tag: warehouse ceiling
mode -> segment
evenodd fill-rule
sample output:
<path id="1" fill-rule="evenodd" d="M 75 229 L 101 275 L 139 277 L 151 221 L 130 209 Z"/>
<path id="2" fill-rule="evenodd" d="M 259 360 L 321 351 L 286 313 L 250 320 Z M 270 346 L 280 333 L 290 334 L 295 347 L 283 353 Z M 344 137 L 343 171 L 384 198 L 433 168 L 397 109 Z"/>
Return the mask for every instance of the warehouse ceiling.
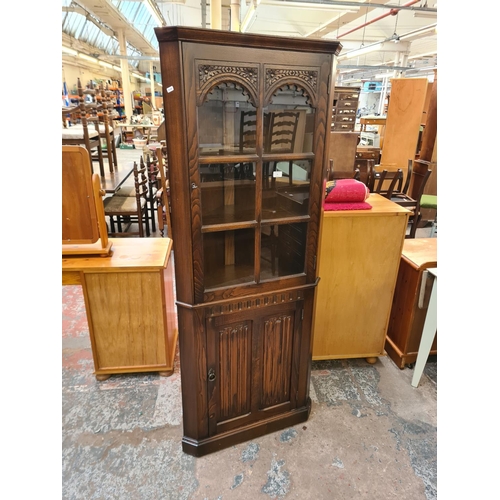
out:
<path id="1" fill-rule="evenodd" d="M 63 63 L 85 65 L 102 64 L 119 72 L 120 60 L 127 59 L 131 69 L 140 74 L 148 72 L 152 61 L 158 61 L 158 45 L 153 31 L 156 26 L 178 25 L 238 31 L 250 33 L 340 40 L 343 46 L 338 62 L 338 84 L 402 75 L 407 77 L 432 75 L 437 66 L 437 0 L 386 1 L 382 0 L 354 0 L 348 1 L 320 0 L 211 0 L 213 13 L 208 0 L 62 0 L 62 27 Z M 90 58 L 85 59 L 79 53 Z"/>

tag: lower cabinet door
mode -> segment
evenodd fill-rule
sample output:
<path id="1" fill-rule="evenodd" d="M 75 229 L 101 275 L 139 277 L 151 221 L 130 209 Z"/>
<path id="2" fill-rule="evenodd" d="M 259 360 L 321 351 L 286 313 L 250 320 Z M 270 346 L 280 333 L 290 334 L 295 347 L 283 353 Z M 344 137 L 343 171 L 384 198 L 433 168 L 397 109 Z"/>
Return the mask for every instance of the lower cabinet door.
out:
<path id="1" fill-rule="evenodd" d="M 267 307 L 262 309 L 211 318 L 207 319 L 207 345 L 209 434 L 213 435 L 236 429 L 290 410 L 296 407 L 297 386 L 299 375 L 300 332 L 302 301 L 285 305 Z"/>

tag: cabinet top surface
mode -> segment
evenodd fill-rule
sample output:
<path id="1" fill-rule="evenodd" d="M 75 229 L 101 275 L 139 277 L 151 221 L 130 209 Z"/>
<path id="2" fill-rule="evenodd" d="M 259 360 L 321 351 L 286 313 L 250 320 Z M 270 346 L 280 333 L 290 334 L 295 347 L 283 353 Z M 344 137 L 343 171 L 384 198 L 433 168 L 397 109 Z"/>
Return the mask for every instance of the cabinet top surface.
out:
<path id="1" fill-rule="evenodd" d="M 339 41 L 332 40 L 308 39 L 293 37 L 285 37 L 273 35 L 269 35 L 242 33 L 220 30 L 184 27 L 178 26 L 172 26 L 168 27 L 159 27 L 155 28 L 155 33 L 159 42 L 177 41 L 181 41 L 210 44 L 216 44 L 250 47 L 312 52 L 327 52 L 336 55 L 340 53 L 342 46 Z"/>
<path id="2" fill-rule="evenodd" d="M 403 246 L 402 254 L 403 258 L 407 261 L 414 267 L 423 269 L 437 266 L 437 238 L 415 238 L 411 239 L 405 239 Z"/>
<path id="3" fill-rule="evenodd" d="M 169 238 L 110 238 L 109 240 L 112 244 L 111 255 L 108 257 L 92 256 L 83 256 L 67 257 L 62 259 L 62 271 L 106 271 L 113 272 L 120 269 L 143 268 L 164 268 L 168 261 L 172 246 L 172 240 Z"/>
<path id="4" fill-rule="evenodd" d="M 370 193 L 365 202 L 369 204 L 373 207 L 368 210 L 356 210 L 322 211 L 322 216 L 325 218 L 343 217 L 347 216 L 350 217 L 357 216 L 361 217 L 365 216 L 396 215 L 401 215 L 410 214 L 411 212 L 405 208 L 376 193 Z"/>

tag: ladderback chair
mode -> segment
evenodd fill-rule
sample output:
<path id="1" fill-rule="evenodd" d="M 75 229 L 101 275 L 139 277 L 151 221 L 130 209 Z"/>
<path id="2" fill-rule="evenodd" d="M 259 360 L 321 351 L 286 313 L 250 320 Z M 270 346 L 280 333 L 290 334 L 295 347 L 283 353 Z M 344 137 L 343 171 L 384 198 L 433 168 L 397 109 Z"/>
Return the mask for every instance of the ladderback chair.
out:
<path id="1" fill-rule="evenodd" d="M 85 102 L 84 92 L 79 77 L 77 81 L 78 94 L 79 98 L 80 124 L 68 127 L 65 120 L 63 120 L 62 135 L 62 145 L 82 145 L 88 150 L 92 157 L 92 152 L 97 150 L 97 161 L 99 162 L 100 174 L 103 178 L 105 174 L 103 156 L 100 137 L 98 130 L 91 126 L 90 129 L 87 117 L 89 113 L 89 108 Z"/>
<path id="2" fill-rule="evenodd" d="M 105 140 L 106 144 L 106 149 L 103 153 L 103 157 L 108 159 L 110 173 L 114 171 L 114 167 L 118 166 L 114 129 L 112 124 L 111 111 L 113 110 L 112 97 L 113 92 L 108 89 L 102 82 L 97 89 L 97 98 L 100 102 L 100 112 L 98 116 L 98 121 L 95 122 L 96 129 L 98 130 L 101 138 Z"/>
<path id="3" fill-rule="evenodd" d="M 146 236 L 150 237 L 149 218 L 147 213 L 148 207 L 148 180 L 146 170 L 146 166 L 143 162 L 140 169 L 135 161 L 134 164 L 134 188 L 135 192 L 134 196 L 127 196 L 119 195 L 119 191 L 111 196 L 104 199 L 104 203 L 105 215 L 109 217 L 110 227 L 109 236 L 132 236 L 137 235 L 144 238 L 144 225 Z M 138 226 L 138 231 L 131 231 L 130 228 L 135 222 Z"/>
<path id="4" fill-rule="evenodd" d="M 171 235 L 172 231 L 170 195 L 170 189 L 168 175 L 168 159 L 166 146 L 161 147 L 156 149 L 156 154 L 160 176 L 160 185 L 158 191 L 156 192 L 157 210 L 158 228 L 162 236 L 164 235 L 166 226 L 166 236 Z"/>
<path id="5" fill-rule="evenodd" d="M 411 227 L 407 238 L 415 238 L 418 225 L 421 219 L 421 199 L 427 182 L 432 172 L 429 168 L 429 163 L 422 160 L 414 160 L 412 169 L 411 178 L 407 194 L 401 193 L 395 193 L 389 198 L 394 202 L 412 211 L 409 220 Z"/>

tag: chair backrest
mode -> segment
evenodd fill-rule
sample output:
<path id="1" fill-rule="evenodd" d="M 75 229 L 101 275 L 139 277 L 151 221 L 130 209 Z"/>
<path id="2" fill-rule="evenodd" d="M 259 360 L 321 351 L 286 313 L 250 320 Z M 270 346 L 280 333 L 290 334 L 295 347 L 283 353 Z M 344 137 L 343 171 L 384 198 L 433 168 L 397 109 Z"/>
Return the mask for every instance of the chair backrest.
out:
<path id="1" fill-rule="evenodd" d="M 62 145 L 62 255 L 78 255 L 91 254 L 108 255 L 112 246 L 108 239 L 102 198 L 103 194 L 100 185 L 100 179 L 98 174 L 92 174 L 90 155 L 88 150 L 82 146 L 72 145 Z"/>
<path id="2" fill-rule="evenodd" d="M 157 193 L 161 197 L 160 201 L 162 208 L 162 218 L 164 215 L 168 234 L 172 235 L 171 214 L 171 209 L 169 197 L 170 189 L 168 175 L 168 164 L 167 147 L 161 147 L 156 149 L 156 155 L 160 177 L 160 186 Z"/>
<path id="3" fill-rule="evenodd" d="M 268 129 L 267 138 L 265 139 L 264 150 L 269 153 L 275 152 L 284 153 L 290 153 L 294 152 L 296 134 L 299 120 L 300 113 L 296 111 L 284 111 L 274 112 L 269 113 L 269 125 L 264 127 L 264 130 Z"/>
<path id="4" fill-rule="evenodd" d="M 405 183 L 402 189 L 402 193 L 404 194 L 408 194 L 408 191 L 411 180 L 413 168 L 413 161 L 414 160 L 410 159 L 408 161 L 408 165 Z"/>
<path id="5" fill-rule="evenodd" d="M 255 149 L 256 145 L 256 111 L 242 111 L 240 115 L 239 148 L 241 153 L 246 149 Z"/>
<path id="6" fill-rule="evenodd" d="M 429 163 L 421 160 L 416 160 L 413 162 L 413 166 L 410 184 L 408 192 L 408 195 L 415 200 L 419 202 L 425 188 L 427 182 L 432 172 L 429 168 Z"/>
<path id="7" fill-rule="evenodd" d="M 377 175 L 375 179 L 374 192 L 379 194 L 385 197 L 390 199 L 393 193 L 396 189 L 399 190 L 401 189 L 403 178 L 403 174 L 402 169 L 398 169 L 395 171 L 389 171 L 385 169 Z M 390 181 L 388 187 L 383 187 L 385 181 Z"/>

